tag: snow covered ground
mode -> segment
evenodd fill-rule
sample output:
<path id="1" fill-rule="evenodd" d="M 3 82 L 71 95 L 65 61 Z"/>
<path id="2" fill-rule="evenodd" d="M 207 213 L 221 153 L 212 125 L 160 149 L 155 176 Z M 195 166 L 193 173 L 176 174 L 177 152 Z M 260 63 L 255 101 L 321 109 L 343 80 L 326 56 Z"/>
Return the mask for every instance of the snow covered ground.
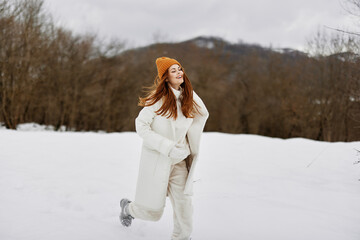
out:
<path id="1" fill-rule="evenodd" d="M 298 138 L 285 140 L 252 135 L 236 135 L 210 132 L 203 135 L 193 202 L 194 206 L 194 240 L 360 240 L 360 164 L 353 164 L 359 159 L 354 148 L 360 149 L 360 142 L 344 143 L 327 143 Z M 25 124 L 17 131 L 0 129 L 0 240 L 24 239 L 29 240 L 96 240 L 100 239 L 113 240 L 170 240 L 172 228 L 172 218 L 171 205 L 168 200 L 162 220 L 156 222 L 150 222 L 135 220 L 130 228 L 125 228 L 118 222 L 119 200 L 123 197 L 134 198 L 141 143 L 141 139 L 133 132 L 114 133 L 110 134 L 85 132 L 57 132 Z"/>

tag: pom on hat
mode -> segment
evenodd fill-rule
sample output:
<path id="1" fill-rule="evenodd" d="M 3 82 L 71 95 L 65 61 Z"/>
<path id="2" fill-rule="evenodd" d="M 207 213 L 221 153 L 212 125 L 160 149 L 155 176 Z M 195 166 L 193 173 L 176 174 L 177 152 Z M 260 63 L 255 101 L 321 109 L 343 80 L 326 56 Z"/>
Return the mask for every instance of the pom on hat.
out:
<path id="1" fill-rule="evenodd" d="M 174 64 L 178 64 L 181 68 L 181 64 L 176 60 L 171 58 L 165 57 L 159 57 L 161 58 L 157 58 L 156 61 L 157 69 L 159 78 L 161 79 L 161 78 L 165 72 L 166 72 L 168 68 Z"/>

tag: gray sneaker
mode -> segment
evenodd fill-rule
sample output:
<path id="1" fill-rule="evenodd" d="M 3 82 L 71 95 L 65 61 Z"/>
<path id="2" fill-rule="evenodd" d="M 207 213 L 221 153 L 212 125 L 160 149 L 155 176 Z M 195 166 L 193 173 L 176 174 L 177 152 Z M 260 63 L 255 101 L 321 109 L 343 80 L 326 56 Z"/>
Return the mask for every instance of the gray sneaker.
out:
<path id="1" fill-rule="evenodd" d="M 130 214 L 126 212 L 126 208 L 131 201 L 129 201 L 129 200 L 125 198 L 120 201 L 121 212 L 119 217 L 120 221 L 123 226 L 128 227 L 131 225 L 132 221 L 132 219 L 134 219 Z"/>

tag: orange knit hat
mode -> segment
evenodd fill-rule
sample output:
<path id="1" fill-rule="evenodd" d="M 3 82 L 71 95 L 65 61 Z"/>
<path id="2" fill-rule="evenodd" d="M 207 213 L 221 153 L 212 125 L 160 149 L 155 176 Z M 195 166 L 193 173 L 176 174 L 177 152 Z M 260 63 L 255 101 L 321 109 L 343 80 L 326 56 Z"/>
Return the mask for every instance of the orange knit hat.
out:
<path id="1" fill-rule="evenodd" d="M 181 68 L 181 64 L 176 60 L 171 58 L 165 57 L 159 57 L 161 58 L 157 58 L 156 61 L 157 69 L 159 78 L 161 79 L 161 78 L 165 72 L 166 72 L 168 68 L 174 64 L 178 64 Z"/>

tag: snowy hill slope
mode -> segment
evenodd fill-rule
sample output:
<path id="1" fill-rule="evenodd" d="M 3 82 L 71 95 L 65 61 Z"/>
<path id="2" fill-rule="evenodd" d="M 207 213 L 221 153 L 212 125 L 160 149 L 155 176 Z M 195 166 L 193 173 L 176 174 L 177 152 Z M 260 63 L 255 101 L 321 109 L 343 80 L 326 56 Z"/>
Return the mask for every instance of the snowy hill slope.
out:
<path id="1" fill-rule="evenodd" d="M 344 143 L 326 143 L 303 139 L 294 139 L 284 140 L 251 135 L 236 135 L 216 133 L 203 133 L 194 200 L 194 240 L 233 240 L 237 239 L 252 240 L 313 240 L 360 240 L 360 166 L 353 164 L 357 159 L 355 148 L 360 148 L 360 142 Z M 79 240 L 84 239 L 169 240 L 172 229 L 171 203 L 168 201 L 163 217 L 159 222 L 147 222 L 135 219 L 131 228 L 123 228 L 118 221 L 119 201 L 122 197 L 134 198 L 141 143 L 141 139 L 133 132 L 107 134 L 103 133 L 87 133 L 40 131 L 15 131 L 0 129 L 0 239 L 5 240 L 25 239 L 30 240 L 48 239 L 55 240 L 62 239 Z"/>

